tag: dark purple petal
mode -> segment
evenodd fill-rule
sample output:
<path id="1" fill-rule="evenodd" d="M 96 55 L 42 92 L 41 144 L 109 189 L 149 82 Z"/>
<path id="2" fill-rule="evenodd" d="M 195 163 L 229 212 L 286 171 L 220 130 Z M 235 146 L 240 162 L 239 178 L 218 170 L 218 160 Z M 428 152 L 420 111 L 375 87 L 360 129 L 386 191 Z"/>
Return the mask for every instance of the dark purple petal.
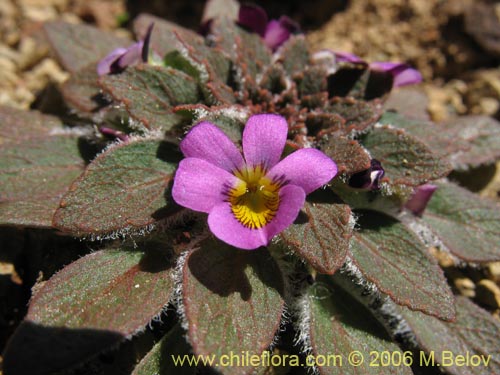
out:
<path id="1" fill-rule="evenodd" d="M 191 157 L 205 160 L 212 164 L 229 172 L 232 172 L 243 167 L 244 161 L 240 152 L 231 140 L 215 125 L 208 122 L 202 122 L 191 129 L 180 145 L 181 150 L 186 157 Z"/>
<path id="2" fill-rule="evenodd" d="M 369 64 L 371 70 L 376 70 L 381 71 L 388 72 L 392 74 L 394 79 L 393 86 L 398 87 L 412 84 L 416 84 L 422 82 L 422 76 L 418 70 L 411 68 L 408 64 L 392 62 L 374 62 Z"/>
<path id="3" fill-rule="evenodd" d="M 127 51 L 127 49 L 121 47 L 114 50 L 101 60 L 99 62 L 97 65 L 97 75 L 102 76 L 110 73 L 114 73 L 113 67 L 116 63 Z"/>
<path id="4" fill-rule="evenodd" d="M 366 64 L 366 62 L 356 55 L 351 53 L 343 52 L 334 52 L 336 59 L 337 62 L 342 62 L 359 63 Z"/>
<path id="5" fill-rule="evenodd" d="M 150 51 L 150 47 L 151 37 L 154 25 L 154 23 L 151 23 L 148 28 L 145 36 L 144 39 L 141 51 L 141 56 L 142 62 L 147 63 L 149 59 Z"/>
<path id="6" fill-rule="evenodd" d="M 354 188 L 373 190 L 376 190 L 380 188 L 380 181 L 385 174 L 385 172 L 380 162 L 375 159 L 371 159 L 371 167 L 365 171 L 359 172 L 351 176 L 348 185 Z"/>
<path id="7" fill-rule="evenodd" d="M 417 188 L 411 198 L 406 202 L 405 207 L 406 208 L 411 211 L 417 216 L 421 216 L 425 209 L 433 194 L 438 187 L 438 186 L 431 184 L 425 184 L 418 187 Z"/>
<path id="8" fill-rule="evenodd" d="M 254 5 L 246 5 L 244 4 L 240 6 L 238 17 L 238 23 L 242 26 L 258 34 L 262 37 L 264 37 L 266 32 L 266 27 L 268 22 L 268 18 L 267 14 L 264 9 L 258 6 Z"/>
<path id="9" fill-rule="evenodd" d="M 196 158 L 187 158 L 181 161 L 175 175 L 172 191 L 172 196 L 176 203 L 184 207 L 197 211 L 208 213 L 216 206 L 227 200 L 227 191 L 238 183 L 238 178 L 226 171 L 204 160 Z"/>
<path id="10" fill-rule="evenodd" d="M 264 39 L 265 44 L 270 48 L 274 50 L 280 46 L 295 32 L 299 29 L 298 25 L 292 20 L 286 16 L 282 16 L 279 20 L 272 20 L 267 24 Z"/>
<path id="11" fill-rule="evenodd" d="M 242 249 L 249 250 L 255 249 L 261 246 L 266 246 L 272 238 L 293 223 L 305 201 L 305 193 L 300 187 L 292 185 L 287 185 L 280 189 L 280 204 L 276 215 L 270 223 L 262 228 L 258 229 L 251 229 L 244 226 L 234 217 L 229 203 L 225 202 L 216 206 L 210 213 L 208 218 L 208 222 L 210 229 L 215 236 L 221 240 L 231 245 Z"/>
<path id="12" fill-rule="evenodd" d="M 308 194 L 329 182 L 337 173 L 337 167 L 334 161 L 319 150 L 310 148 L 306 149 L 301 149 L 291 154 L 281 161 L 270 170 L 267 176 L 273 180 L 284 180 L 293 185 L 299 186 Z"/>
<path id="13" fill-rule="evenodd" d="M 244 129 L 242 142 L 243 146 L 243 151 L 247 165 L 251 167 L 261 165 L 268 169 L 272 168 L 279 160 L 283 151 L 286 142 L 288 130 L 288 125 L 286 121 L 282 116 L 271 114 L 261 114 L 252 116 L 249 118 Z"/>

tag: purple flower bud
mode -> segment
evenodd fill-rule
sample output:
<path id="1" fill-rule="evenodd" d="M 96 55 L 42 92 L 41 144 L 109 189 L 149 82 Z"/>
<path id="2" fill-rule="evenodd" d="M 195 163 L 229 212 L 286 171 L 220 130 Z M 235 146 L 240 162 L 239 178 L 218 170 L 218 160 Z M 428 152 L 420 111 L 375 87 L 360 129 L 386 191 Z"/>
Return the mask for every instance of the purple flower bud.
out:
<path id="1" fill-rule="evenodd" d="M 374 62 L 369 64 L 370 70 L 388 72 L 394 77 L 393 86 L 398 87 L 407 85 L 416 84 L 422 82 L 422 75 L 415 69 L 411 68 L 408 64 L 392 62 Z"/>
<path id="2" fill-rule="evenodd" d="M 269 47 L 274 50 L 283 44 L 291 35 L 299 30 L 299 26 L 292 20 L 289 17 L 283 16 L 278 20 L 271 20 L 267 25 L 264 38 L 265 44 Z"/>
<path id="3" fill-rule="evenodd" d="M 411 68 L 408 64 L 395 62 L 373 62 L 369 64 L 356 55 L 351 53 L 341 52 L 333 52 L 337 62 L 345 62 L 368 65 L 369 69 L 373 71 L 385 72 L 390 73 L 393 77 L 393 87 L 397 87 L 414 84 L 422 82 L 422 75 L 415 69 Z"/>
<path id="4" fill-rule="evenodd" d="M 433 194 L 438 187 L 438 186 L 431 184 L 425 184 L 418 187 L 417 188 L 412 196 L 406 203 L 405 208 L 413 212 L 416 216 L 421 216 L 425 209 Z"/>
<path id="5" fill-rule="evenodd" d="M 238 24 L 258 34 L 262 37 L 266 36 L 265 35 L 268 22 L 268 18 L 267 14 L 264 9 L 258 6 L 254 5 L 241 5 L 239 10 L 238 19 Z"/>
<path id="6" fill-rule="evenodd" d="M 284 16 L 280 17 L 279 20 L 274 20 L 268 21 L 268 17 L 264 9 L 258 6 L 252 5 L 241 5 L 239 11 L 238 20 L 238 24 L 258 34 L 263 38 L 266 45 L 273 50 L 275 50 L 280 46 L 294 33 L 298 32 L 300 28 L 298 24 L 288 17 Z"/>
<path id="7" fill-rule="evenodd" d="M 372 159 L 370 168 L 364 171 L 353 174 L 349 180 L 349 186 L 359 189 L 372 190 L 378 190 L 380 187 L 380 181 L 385 174 L 385 172 L 379 161 L 375 159 Z"/>
<path id="8" fill-rule="evenodd" d="M 144 40 L 141 40 L 133 44 L 126 48 L 121 47 L 114 50 L 99 62 L 97 66 L 97 74 L 100 76 L 108 74 L 114 74 L 122 72 L 127 67 L 143 62 L 148 62 L 149 56 L 149 47 L 152 30 L 154 25 L 153 23 L 149 26 Z"/>
<path id="9" fill-rule="evenodd" d="M 129 140 L 129 136 L 126 134 L 118 130 L 106 127 L 99 127 L 99 132 L 105 136 L 107 136 L 111 138 L 115 138 L 125 142 Z"/>

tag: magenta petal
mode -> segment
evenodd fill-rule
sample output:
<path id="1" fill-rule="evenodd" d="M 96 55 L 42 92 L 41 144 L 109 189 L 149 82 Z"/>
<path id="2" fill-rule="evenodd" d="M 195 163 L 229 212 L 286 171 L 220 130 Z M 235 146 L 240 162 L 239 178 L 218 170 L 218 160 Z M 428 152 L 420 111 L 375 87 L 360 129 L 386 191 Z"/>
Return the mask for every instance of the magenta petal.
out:
<path id="1" fill-rule="evenodd" d="M 334 52 L 336 59 L 337 62 L 342 62 L 359 63 L 363 63 L 365 64 L 366 62 L 356 55 L 351 53 L 343 52 Z"/>
<path id="2" fill-rule="evenodd" d="M 241 26 L 245 27 L 248 29 L 257 33 L 262 37 L 264 37 L 266 31 L 266 27 L 268 20 L 267 14 L 264 9 L 258 6 L 252 5 L 248 5 L 242 4 L 239 9 L 238 22 Z"/>
<path id="3" fill-rule="evenodd" d="M 274 50 L 282 44 L 290 37 L 291 31 L 283 25 L 280 21 L 276 20 L 271 20 L 267 25 L 264 37 L 264 41 L 266 45 L 270 48 Z"/>
<path id="4" fill-rule="evenodd" d="M 408 64 L 393 62 L 374 62 L 370 64 L 370 69 L 375 70 L 381 71 L 388 72 L 392 74 L 394 79 L 393 86 L 398 87 L 412 84 L 416 84 L 422 82 L 422 76 L 418 70 L 411 68 Z"/>
<path id="5" fill-rule="evenodd" d="M 412 196 L 405 205 L 405 208 L 413 212 L 416 216 L 421 216 L 425 209 L 433 194 L 438 187 L 438 186 L 431 184 L 425 184 L 418 187 Z"/>
<path id="6" fill-rule="evenodd" d="M 240 152 L 231 140 L 216 126 L 208 122 L 202 122 L 191 129 L 180 145 L 181 150 L 186 157 L 190 157 L 202 159 L 229 172 L 232 172 L 242 167 L 244 163 L 243 158 Z"/>
<path id="7" fill-rule="evenodd" d="M 305 201 L 305 192 L 299 187 L 291 185 L 286 185 L 280 191 L 280 205 L 275 217 L 268 225 L 260 229 L 251 229 L 244 226 L 234 217 L 229 203 L 225 202 L 216 206 L 210 213 L 208 218 L 208 222 L 210 229 L 215 236 L 221 240 L 231 245 L 242 249 L 249 250 L 255 249 L 261 246 L 266 246 L 272 238 L 293 223 Z"/>
<path id="8" fill-rule="evenodd" d="M 101 76 L 108 74 L 112 72 L 112 65 L 117 62 L 117 60 L 127 52 L 127 48 L 118 48 L 114 50 L 101 60 L 99 62 L 97 65 L 97 73 L 100 77 Z"/>
<path id="9" fill-rule="evenodd" d="M 285 145 L 288 131 L 288 125 L 286 121 L 282 116 L 270 114 L 262 114 L 260 115 L 255 115 L 249 118 L 244 129 L 242 142 L 243 144 L 243 151 L 247 165 L 252 166 L 262 165 L 268 169 L 272 168 L 279 161 Z"/>
<path id="10" fill-rule="evenodd" d="M 172 196 L 176 203 L 187 208 L 197 211 L 209 213 L 215 206 L 222 203 L 227 197 L 226 191 L 237 184 L 238 180 L 235 176 L 224 170 L 204 160 L 196 158 L 186 158 L 180 162 L 179 166 L 176 173 L 172 190 Z"/>
<path id="11" fill-rule="evenodd" d="M 270 170 L 267 176 L 274 180 L 284 180 L 293 185 L 299 186 L 308 194 L 320 187 L 328 183 L 337 173 L 337 167 L 334 161 L 319 150 L 308 148 L 306 149 L 301 149 L 291 154 L 281 161 Z"/>

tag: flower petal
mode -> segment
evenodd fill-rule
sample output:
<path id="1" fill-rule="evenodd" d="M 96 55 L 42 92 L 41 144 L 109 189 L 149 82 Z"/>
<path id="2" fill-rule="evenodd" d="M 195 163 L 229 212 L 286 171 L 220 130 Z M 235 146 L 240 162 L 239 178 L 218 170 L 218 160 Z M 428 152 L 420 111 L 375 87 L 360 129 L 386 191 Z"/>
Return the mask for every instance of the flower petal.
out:
<path id="1" fill-rule="evenodd" d="M 336 59 L 337 62 L 342 62 L 359 63 L 366 64 L 366 62 L 356 55 L 352 53 L 344 52 L 334 52 Z"/>
<path id="2" fill-rule="evenodd" d="M 337 173 L 337 167 L 334 161 L 319 150 L 309 148 L 305 149 L 301 149 L 291 154 L 277 164 L 268 172 L 267 176 L 273 180 L 284 180 L 293 185 L 299 186 L 308 194 L 330 181 Z"/>
<path id="3" fill-rule="evenodd" d="M 375 70 L 390 72 L 393 76 L 394 80 L 393 85 L 394 87 L 398 87 L 412 84 L 416 84 L 422 82 L 422 76 L 418 70 L 411 68 L 408 64 L 393 62 L 374 62 L 370 64 L 370 69 Z"/>
<path id="4" fill-rule="evenodd" d="M 288 125 L 286 121 L 282 116 L 270 114 L 262 114 L 260 115 L 255 115 L 249 118 L 244 129 L 242 142 L 243 146 L 243 151 L 247 165 L 251 167 L 261 165 L 268 169 L 272 168 L 279 161 L 285 145 L 288 131 Z"/>
<path id="5" fill-rule="evenodd" d="M 279 20 L 272 20 L 267 24 L 265 33 L 264 38 L 265 44 L 269 47 L 274 50 L 284 43 L 293 33 L 299 30 L 299 26 L 291 19 L 285 16 L 281 16 Z"/>
<path id="6" fill-rule="evenodd" d="M 127 51 L 127 49 L 125 48 L 117 48 L 111 52 L 105 57 L 101 60 L 99 62 L 97 65 L 97 73 L 100 77 L 107 74 L 112 73 L 112 66 L 116 63 L 118 59 L 124 55 Z"/>
<path id="7" fill-rule="evenodd" d="M 348 182 L 349 186 L 354 188 L 361 189 L 376 190 L 380 189 L 380 180 L 385 176 L 385 171 L 379 161 L 375 159 L 371 159 L 370 168 L 366 170 L 353 174 L 350 178 Z"/>
<path id="8" fill-rule="evenodd" d="M 212 164 L 229 172 L 231 172 L 241 168 L 244 164 L 243 158 L 240 152 L 235 145 L 226 135 L 226 134 L 215 125 L 208 122 L 202 122 L 191 129 L 180 145 L 181 150 L 186 157 L 192 157 L 205 160 Z"/>
<path id="9" fill-rule="evenodd" d="M 235 176 L 224 170 L 204 160 L 196 158 L 186 158 L 180 162 L 179 166 L 176 173 L 172 190 L 172 196 L 176 203 L 187 208 L 197 211 L 209 213 L 215 206 L 222 203 L 227 197 L 226 191 L 237 184 L 238 180 Z"/>
<path id="10" fill-rule="evenodd" d="M 245 27 L 258 34 L 262 37 L 264 37 L 266 31 L 266 27 L 268 20 L 267 14 L 264 9 L 258 6 L 254 5 L 248 5 L 242 4 L 240 7 L 238 17 L 238 22 L 241 26 Z"/>
<path id="11" fill-rule="evenodd" d="M 305 192 L 300 187 L 292 185 L 286 185 L 280 191 L 280 204 L 276 215 L 270 223 L 264 227 L 259 229 L 251 229 L 244 226 L 234 217 L 229 203 L 225 202 L 218 205 L 211 211 L 208 218 L 208 222 L 210 229 L 215 236 L 221 240 L 231 245 L 242 249 L 249 250 L 255 249 L 261 246 L 266 246 L 273 237 L 291 225 L 296 218 L 305 201 Z"/>
<path id="12" fill-rule="evenodd" d="M 404 207 L 411 211 L 417 216 L 421 216 L 427 206 L 428 203 L 432 197 L 433 193 L 437 190 L 438 186 L 428 183 L 417 187 L 417 188 L 411 197 L 406 203 Z"/>
<path id="13" fill-rule="evenodd" d="M 143 40 L 135 43 L 128 47 L 126 53 L 118 59 L 118 64 L 119 68 L 124 69 L 129 66 L 137 64 L 142 62 L 142 51 L 144 43 Z"/>

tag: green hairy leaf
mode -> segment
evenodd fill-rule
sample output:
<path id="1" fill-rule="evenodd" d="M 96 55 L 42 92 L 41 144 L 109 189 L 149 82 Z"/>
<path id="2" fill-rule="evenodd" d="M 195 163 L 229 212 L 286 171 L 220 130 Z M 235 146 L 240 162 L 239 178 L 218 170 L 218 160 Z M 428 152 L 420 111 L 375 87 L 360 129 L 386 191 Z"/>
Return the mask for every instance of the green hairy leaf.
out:
<path id="1" fill-rule="evenodd" d="M 188 327 L 188 338 L 195 354 L 220 356 L 226 354 L 248 351 L 249 355 L 260 355 L 271 343 L 279 327 L 284 305 L 283 296 L 283 281 L 280 269 L 265 249 L 250 251 L 238 250 L 213 239 L 207 239 L 196 245 L 196 250 L 191 250 L 186 259 L 183 269 L 183 282 L 182 301 L 184 308 L 184 318 Z M 228 374 L 245 374 L 250 372 L 251 367 L 220 367 L 219 370 Z"/>
<path id="2" fill-rule="evenodd" d="M 351 211 L 348 205 L 338 201 L 333 194 L 325 193 L 321 196 L 315 195 L 307 202 L 293 225 L 284 231 L 281 236 L 285 244 L 293 250 L 304 260 L 320 273 L 332 274 L 343 265 L 349 248 L 349 241 L 352 234 Z"/>
<path id="3" fill-rule="evenodd" d="M 10 225 L 49 228 L 52 226 L 52 217 L 62 196 L 67 190 L 72 181 L 81 174 L 85 164 L 80 154 L 79 135 L 64 132 L 60 121 L 53 117 L 34 112 L 17 113 L 19 111 L 2 108 L 0 112 L 0 142 L 2 146 L 0 150 L 0 225 Z"/>
<path id="4" fill-rule="evenodd" d="M 148 140 L 144 139 L 116 145 L 98 156 L 87 168 L 80 178 L 73 183 L 68 192 L 63 198 L 54 217 L 54 225 L 59 229 L 77 236 L 110 234 L 117 231 L 139 230 L 151 224 L 176 212 L 178 208 L 171 200 L 168 194 L 176 165 L 177 156 L 173 145 L 156 140 Z"/>
<path id="5" fill-rule="evenodd" d="M 341 289 L 319 282 L 307 289 L 304 307 L 310 315 L 308 325 L 310 332 L 310 337 L 312 352 L 316 359 L 320 374 L 342 375 L 347 373 L 358 374 L 403 374 L 408 375 L 412 374 L 411 369 L 403 363 L 398 366 L 376 366 L 377 362 L 373 356 L 373 352 L 380 353 L 386 351 L 399 353 L 393 357 L 403 360 L 404 354 L 370 315 L 366 310 Z M 352 358 L 356 361 L 363 357 L 359 367 L 347 362 L 354 351 L 358 355 Z"/>
<path id="6" fill-rule="evenodd" d="M 181 118 L 172 111 L 172 107 L 179 104 L 196 103 L 200 100 L 200 94 L 197 82 L 192 77 L 181 71 L 171 68 L 146 65 L 139 65 L 128 69 L 120 75 L 108 75 L 100 78 L 99 82 L 104 91 L 110 94 L 114 100 L 122 104 L 129 113 L 132 118 L 138 121 L 147 129 L 169 130 L 174 126 L 181 123 Z"/>
<path id="7" fill-rule="evenodd" d="M 449 183 L 439 183 L 438 188 L 434 194 L 425 211 L 422 219 L 429 232 L 436 237 L 441 244 L 455 256 L 469 262 L 488 262 L 500 260 L 500 208 L 498 203 L 480 197 L 456 185 Z"/>
<path id="8" fill-rule="evenodd" d="M 398 185 L 417 186 L 423 184 L 428 181 L 442 177 L 449 173 L 451 168 L 447 162 L 432 152 L 430 148 L 416 138 L 412 137 L 404 131 L 386 126 L 381 126 L 375 128 L 362 138 L 361 142 L 369 151 L 373 157 L 381 162 L 386 172 L 386 177 L 391 185 Z"/>
<path id="9" fill-rule="evenodd" d="M 26 320 L 11 341 L 5 353 L 5 370 L 9 373 L 40 373 L 47 374 L 76 365 L 142 330 L 154 316 L 158 315 L 169 301 L 173 288 L 169 255 L 159 243 L 139 244 L 137 249 L 126 245 L 93 253 L 78 260 L 65 268 L 39 287 L 31 301 Z M 17 356 L 22 354 L 23 360 Z"/>
<path id="10" fill-rule="evenodd" d="M 91 63 L 96 63 L 110 52 L 119 47 L 125 47 L 132 43 L 128 39 L 119 37 L 103 31 L 91 26 L 80 24 L 72 24 L 61 21 L 56 21 L 45 24 L 45 30 L 53 50 L 59 61 L 65 69 L 71 72 L 76 72 L 83 68 Z"/>
<path id="11" fill-rule="evenodd" d="M 464 297 L 457 297 L 456 305 L 457 309 L 456 321 L 452 323 L 447 323 L 427 315 L 405 309 L 399 309 L 399 311 L 413 332 L 418 345 L 426 352 L 421 352 L 420 356 L 426 353 L 425 357 L 421 357 L 427 367 L 438 366 L 447 374 L 454 375 L 474 375 L 495 374 L 500 372 L 500 350 L 498 344 L 500 340 L 500 323 L 488 313 L 477 306 Z M 466 355 L 469 359 L 474 356 L 474 361 L 464 366 Z"/>
<path id="12" fill-rule="evenodd" d="M 360 230 L 355 232 L 351 246 L 350 254 L 353 262 L 367 280 L 374 283 L 380 291 L 387 294 L 395 302 L 415 310 L 419 310 L 445 320 L 452 320 L 455 314 L 454 309 L 454 298 L 441 270 L 434 259 L 426 253 L 426 247 L 404 225 L 388 216 L 375 212 L 361 211 L 358 213 Z"/>

